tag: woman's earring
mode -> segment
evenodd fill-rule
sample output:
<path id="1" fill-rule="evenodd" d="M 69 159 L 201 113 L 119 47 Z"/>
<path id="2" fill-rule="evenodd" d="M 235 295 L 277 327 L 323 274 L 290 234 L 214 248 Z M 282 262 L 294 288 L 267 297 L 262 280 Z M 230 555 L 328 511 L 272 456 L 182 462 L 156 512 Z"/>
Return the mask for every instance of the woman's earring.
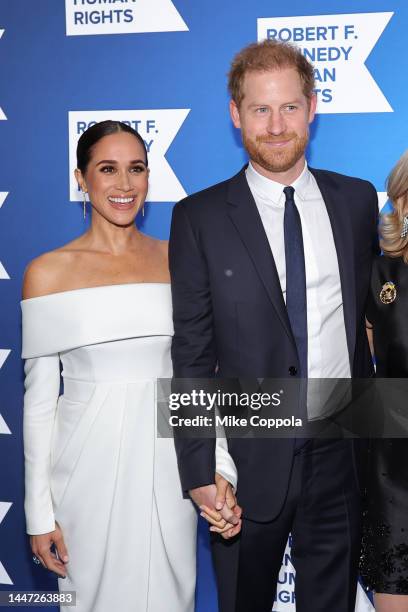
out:
<path id="1" fill-rule="evenodd" d="M 406 215 L 403 220 L 403 224 L 401 234 L 400 236 L 402 240 L 403 239 L 407 236 L 408 232 L 408 215 Z"/>
<path id="2" fill-rule="evenodd" d="M 145 215 L 145 210 L 144 205 L 143 203 L 142 212 L 142 217 L 146 216 Z"/>
<path id="3" fill-rule="evenodd" d="M 86 191 L 83 190 L 83 214 L 84 220 L 86 217 Z"/>

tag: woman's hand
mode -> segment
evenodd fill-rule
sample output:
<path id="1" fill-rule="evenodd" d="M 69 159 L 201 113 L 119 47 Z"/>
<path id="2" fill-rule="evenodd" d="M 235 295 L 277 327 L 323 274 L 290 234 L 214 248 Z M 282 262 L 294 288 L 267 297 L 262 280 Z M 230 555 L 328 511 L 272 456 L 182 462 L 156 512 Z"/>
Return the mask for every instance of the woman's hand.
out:
<path id="1" fill-rule="evenodd" d="M 65 565 L 69 559 L 62 532 L 58 524 L 56 522 L 56 527 L 54 531 L 44 534 L 30 536 L 30 542 L 32 551 L 44 567 L 54 572 L 64 579 L 66 576 L 66 570 Z M 57 552 L 57 555 L 50 550 L 54 544 Z"/>

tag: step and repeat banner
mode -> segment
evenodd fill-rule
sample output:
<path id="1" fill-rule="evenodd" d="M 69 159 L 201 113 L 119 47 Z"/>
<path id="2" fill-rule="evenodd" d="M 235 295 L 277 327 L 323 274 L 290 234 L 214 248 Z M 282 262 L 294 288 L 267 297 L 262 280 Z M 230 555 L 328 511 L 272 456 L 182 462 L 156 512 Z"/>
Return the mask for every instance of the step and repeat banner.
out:
<path id="1" fill-rule="evenodd" d="M 230 0 L 0 0 L 0 468 L 0 590 L 56 589 L 55 578 L 33 564 L 24 530 L 22 424 L 23 374 L 21 359 L 20 297 L 23 272 L 29 260 L 74 238 L 86 229 L 89 220 L 83 220 L 79 191 L 73 176 L 76 142 L 81 133 L 94 122 L 109 118 L 125 121 L 137 129 L 146 141 L 151 169 L 148 201 L 140 229 L 159 238 L 168 238 L 172 206 L 179 199 L 236 173 L 246 160 L 239 136 L 229 120 L 226 76 L 232 56 L 251 41 L 269 38 L 296 43 L 314 64 L 318 97 L 318 114 L 312 129 L 308 158 L 310 165 L 372 180 L 379 193 L 380 209 L 387 210 L 385 179 L 392 166 L 408 146 L 408 56 L 406 52 L 406 30 L 408 6 L 405 0 L 323 0 L 283 2 Z M 200 524 L 197 611 L 213 612 L 217 610 L 214 580 L 210 562 L 206 525 Z M 283 560 L 274 612 L 295 611 L 294 576 L 289 544 Z M 356 609 L 360 612 L 373 610 L 368 596 L 359 588 Z"/>

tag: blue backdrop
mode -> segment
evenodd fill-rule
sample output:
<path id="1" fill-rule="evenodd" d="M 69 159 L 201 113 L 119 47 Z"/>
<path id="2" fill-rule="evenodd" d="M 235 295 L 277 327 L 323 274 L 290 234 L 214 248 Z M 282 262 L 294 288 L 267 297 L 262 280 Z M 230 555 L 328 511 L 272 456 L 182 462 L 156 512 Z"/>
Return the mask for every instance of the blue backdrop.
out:
<path id="1" fill-rule="evenodd" d="M 320 93 L 319 110 L 313 129 L 308 158 L 311 165 L 369 179 L 380 193 L 381 208 L 385 204 L 384 183 L 388 172 L 408 143 L 408 57 L 406 51 L 407 4 L 405 0 L 334 0 L 328 5 L 324 0 L 281 2 L 266 0 L 201 0 L 2 0 L 0 6 L 0 461 L 0 590 L 56 588 L 54 579 L 32 563 L 24 530 L 22 424 L 23 377 L 20 356 L 20 297 L 23 272 L 29 260 L 72 239 L 86 228 L 74 185 L 70 185 L 70 162 L 78 135 L 90 121 L 118 117 L 136 124 L 150 148 L 152 190 L 141 229 L 162 239 L 168 236 L 172 206 L 177 199 L 234 174 L 246 160 L 240 140 L 229 119 L 226 76 L 233 53 L 248 43 L 265 36 L 294 40 L 315 60 Z M 217 609 L 205 527 L 200 532 L 197 611 L 213 612 Z M 274 611 L 293 611 L 293 572 L 288 556 L 282 569 L 280 592 Z M 372 609 L 362 591 L 358 610 Z"/>

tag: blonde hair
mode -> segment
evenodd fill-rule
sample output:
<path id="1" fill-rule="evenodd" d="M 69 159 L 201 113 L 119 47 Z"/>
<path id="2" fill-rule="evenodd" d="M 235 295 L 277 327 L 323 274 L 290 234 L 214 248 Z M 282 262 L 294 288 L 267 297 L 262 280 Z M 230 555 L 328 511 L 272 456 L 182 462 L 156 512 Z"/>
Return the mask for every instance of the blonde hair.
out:
<path id="1" fill-rule="evenodd" d="M 233 58 L 230 71 L 228 75 L 228 87 L 231 97 L 239 108 L 244 96 L 243 91 L 243 84 L 246 73 L 251 72 L 264 72 L 286 68 L 294 68 L 298 73 L 302 83 L 303 92 L 308 100 L 312 97 L 315 84 L 313 65 L 306 59 L 299 48 L 288 43 L 274 40 L 263 40 L 265 41 L 251 44 L 244 48 Z"/>
<path id="2" fill-rule="evenodd" d="M 382 216 L 380 223 L 380 245 L 386 255 L 393 257 L 403 257 L 404 262 L 408 265 L 408 235 L 401 239 L 401 234 L 405 217 L 408 215 L 408 149 L 398 161 L 389 175 L 387 181 L 387 194 L 394 208 L 393 212 Z"/>

